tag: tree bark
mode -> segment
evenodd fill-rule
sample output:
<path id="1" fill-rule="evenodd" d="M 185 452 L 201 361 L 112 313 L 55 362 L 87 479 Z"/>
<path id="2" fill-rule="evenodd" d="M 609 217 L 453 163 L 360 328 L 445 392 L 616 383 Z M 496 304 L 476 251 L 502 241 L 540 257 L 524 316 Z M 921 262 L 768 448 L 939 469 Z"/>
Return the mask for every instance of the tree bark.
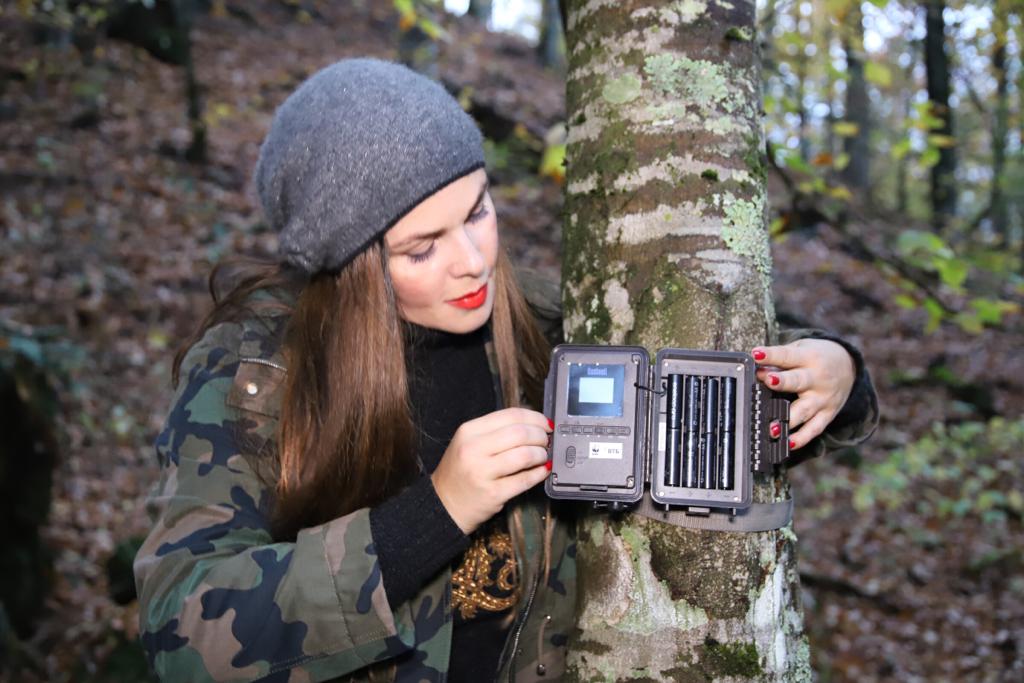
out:
<path id="1" fill-rule="evenodd" d="M 806 94 L 808 75 L 808 60 L 805 50 L 805 44 L 801 41 L 800 50 L 795 60 L 797 82 L 796 87 L 797 112 L 799 120 L 798 129 L 800 158 L 807 163 L 810 159 L 810 141 L 808 133 L 809 115 L 806 105 Z M 797 24 L 797 31 L 802 38 L 806 38 L 799 29 L 800 16 L 799 9 L 796 14 Z"/>
<path id="2" fill-rule="evenodd" d="M 493 0 L 470 0 L 468 10 L 468 14 L 487 24 L 491 21 Z"/>
<path id="3" fill-rule="evenodd" d="M 865 73 L 863 40 L 864 32 L 862 11 L 858 0 L 854 0 L 850 5 L 846 23 L 843 28 L 843 46 L 846 57 L 847 73 L 847 83 L 845 113 L 846 120 L 856 124 L 858 128 L 857 133 L 844 139 L 844 151 L 849 157 L 849 162 L 842 174 L 843 181 L 851 188 L 864 192 L 869 188 L 870 153 L 869 142 L 871 120 Z"/>
<path id="4" fill-rule="evenodd" d="M 992 66 L 997 83 L 992 146 L 993 153 L 992 176 L 992 184 L 990 196 L 991 216 L 993 230 L 1003 238 L 1005 246 L 1009 244 L 1010 238 L 1007 201 L 1003 190 L 1009 122 L 1008 91 L 1008 72 L 1006 60 L 1008 32 L 1007 12 L 1003 2 L 997 2 L 995 9 L 996 14 L 992 29 L 996 40 L 992 55 Z"/>
<path id="5" fill-rule="evenodd" d="M 840 119 L 836 114 L 837 109 L 835 88 L 836 80 L 833 69 L 825 67 L 825 95 L 827 99 L 828 110 L 825 135 L 826 152 L 831 156 L 836 156 L 838 146 L 834 126 Z M 832 30 L 831 17 L 826 15 L 825 21 L 823 47 L 824 59 L 831 59 L 830 54 L 834 36 Z"/>
<path id="6" fill-rule="evenodd" d="M 567 186 L 563 255 L 563 293 L 566 337 L 576 343 L 639 344 L 653 353 L 662 347 L 745 350 L 772 338 L 775 332 L 760 105 L 760 73 L 754 30 L 755 0 L 617 3 L 610 0 L 575 0 L 568 3 L 567 42 L 569 52 Z M 809 651 L 804 637 L 792 529 L 746 534 L 686 530 L 628 513 L 616 516 L 591 511 L 581 521 L 578 554 L 580 598 L 577 631 L 570 643 L 568 681 L 770 680 L 810 680 Z M 782 475 L 757 479 L 753 499 L 764 502 L 783 495 L 788 487 Z"/>
<path id="7" fill-rule="evenodd" d="M 942 126 L 933 132 L 952 138 L 954 129 L 951 109 L 949 105 L 950 87 L 950 73 L 948 57 L 945 48 L 945 27 L 943 13 L 946 6 L 945 0 L 925 0 L 926 14 L 926 34 L 924 44 L 924 55 L 926 70 L 928 94 L 933 115 L 942 121 Z M 955 215 L 957 200 L 955 182 L 956 160 L 954 147 L 941 147 L 939 161 L 931 170 L 931 199 L 934 225 L 938 229 L 944 228 Z"/>
<path id="8" fill-rule="evenodd" d="M 565 69 L 564 33 L 558 0 L 542 0 L 541 32 L 537 50 L 542 63 L 546 67 L 556 69 L 561 73 Z"/>
<path id="9" fill-rule="evenodd" d="M 179 35 L 182 47 L 183 67 L 185 71 L 187 114 L 192 135 L 190 143 L 185 153 L 186 160 L 195 163 L 205 163 L 207 159 L 207 135 L 206 126 L 203 116 L 203 106 L 200 89 L 192 53 L 191 33 L 195 11 L 194 0 L 177 0 L 174 6 L 175 28 Z"/>

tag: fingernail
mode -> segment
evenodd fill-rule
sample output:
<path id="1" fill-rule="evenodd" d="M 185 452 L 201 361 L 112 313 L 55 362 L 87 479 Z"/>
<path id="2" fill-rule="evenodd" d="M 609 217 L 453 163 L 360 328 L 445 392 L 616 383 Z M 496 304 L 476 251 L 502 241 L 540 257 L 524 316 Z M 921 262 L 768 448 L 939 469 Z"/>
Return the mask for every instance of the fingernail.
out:
<path id="1" fill-rule="evenodd" d="M 551 471 L 552 467 L 552 462 L 553 461 L 549 460 L 545 462 L 545 468 L 549 471 Z"/>
<path id="2" fill-rule="evenodd" d="M 790 449 L 794 449 L 796 445 L 796 444 L 794 440 L 790 439 L 788 443 L 788 445 Z"/>
<path id="3" fill-rule="evenodd" d="M 752 353 L 753 358 L 756 360 L 765 360 L 766 354 L 763 350 L 755 349 Z"/>
<path id="4" fill-rule="evenodd" d="M 777 421 L 773 421 L 770 425 L 770 434 L 772 438 L 778 438 L 781 434 L 781 424 Z"/>
<path id="5" fill-rule="evenodd" d="M 776 375 L 770 375 L 769 377 L 769 381 L 771 386 L 777 386 L 780 382 L 780 378 Z"/>
<path id="6" fill-rule="evenodd" d="M 549 429 L 554 429 L 554 423 L 552 419 L 548 418 L 548 421 Z"/>

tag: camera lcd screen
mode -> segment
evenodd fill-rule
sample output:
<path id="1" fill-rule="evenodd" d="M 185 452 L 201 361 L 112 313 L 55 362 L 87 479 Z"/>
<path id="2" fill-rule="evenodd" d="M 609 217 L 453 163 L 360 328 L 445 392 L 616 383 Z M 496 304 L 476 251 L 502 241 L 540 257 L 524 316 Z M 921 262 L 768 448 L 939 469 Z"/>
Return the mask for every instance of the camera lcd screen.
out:
<path id="1" fill-rule="evenodd" d="M 621 417 L 623 413 L 623 389 L 625 373 L 625 365 L 589 364 L 577 364 L 570 366 L 568 388 L 568 412 L 570 416 L 585 417 Z"/>

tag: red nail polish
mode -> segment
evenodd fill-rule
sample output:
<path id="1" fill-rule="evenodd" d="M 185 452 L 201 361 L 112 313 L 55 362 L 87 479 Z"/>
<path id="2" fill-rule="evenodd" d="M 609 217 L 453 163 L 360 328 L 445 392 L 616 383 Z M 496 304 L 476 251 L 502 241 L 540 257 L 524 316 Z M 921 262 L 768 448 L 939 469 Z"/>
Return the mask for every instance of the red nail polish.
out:
<path id="1" fill-rule="evenodd" d="M 771 386 L 777 386 L 780 382 L 780 378 L 776 375 L 771 375 L 770 374 L 769 379 Z"/>
<path id="2" fill-rule="evenodd" d="M 754 350 L 752 354 L 754 359 L 759 361 L 765 359 L 766 355 L 765 351 L 759 350 Z"/>
<path id="3" fill-rule="evenodd" d="M 545 466 L 548 471 L 551 471 L 552 467 L 552 462 L 553 461 L 550 460 L 546 461 Z"/>
<path id="4" fill-rule="evenodd" d="M 554 428 L 554 422 L 549 417 L 548 422 L 549 428 L 553 430 Z"/>
<path id="5" fill-rule="evenodd" d="M 795 448 L 795 444 L 796 445 L 794 440 L 790 439 L 788 443 L 788 445 L 791 450 Z"/>
<path id="6" fill-rule="evenodd" d="M 780 423 L 776 421 L 770 424 L 770 434 L 772 438 L 778 438 L 781 434 L 782 429 Z"/>

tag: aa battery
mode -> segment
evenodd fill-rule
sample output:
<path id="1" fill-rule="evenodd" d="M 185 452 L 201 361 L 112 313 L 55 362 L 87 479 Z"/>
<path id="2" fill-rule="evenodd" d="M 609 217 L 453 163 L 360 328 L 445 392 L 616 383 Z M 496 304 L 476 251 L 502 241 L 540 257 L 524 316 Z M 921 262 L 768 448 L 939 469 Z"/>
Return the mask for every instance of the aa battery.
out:
<path id="1" fill-rule="evenodd" d="M 715 490 L 732 490 L 735 486 L 735 465 L 737 381 L 734 377 L 687 375 L 668 375 L 665 390 L 666 439 L 664 480 L 666 485 Z"/>
<path id="2" fill-rule="evenodd" d="M 684 444 L 682 456 L 683 463 L 682 467 L 685 486 L 689 488 L 694 488 L 698 486 L 698 471 L 700 428 L 701 380 L 697 377 L 693 376 L 686 376 L 684 385 L 685 393 L 684 416 Z"/>
<path id="3" fill-rule="evenodd" d="M 681 485 L 681 440 L 683 404 L 683 376 L 678 374 L 668 375 L 668 381 L 666 387 L 666 462 L 665 485 L 677 487 Z"/>
<path id="4" fill-rule="evenodd" d="M 719 405 L 719 392 L 720 382 L 718 377 L 709 377 L 706 381 L 706 388 L 702 402 L 703 408 L 702 422 L 703 432 L 701 441 L 703 447 L 700 471 L 700 488 L 715 488 L 718 466 L 718 441 L 720 416 Z"/>
<path id="5" fill-rule="evenodd" d="M 722 395 L 721 446 L 719 454 L 719 474 L 717 480 L 719 489 L 728 490 L 734 488 L 734 471 L 736 416 L 736 379 L 732 377 L 723 377 L 722 382 Z"/>

